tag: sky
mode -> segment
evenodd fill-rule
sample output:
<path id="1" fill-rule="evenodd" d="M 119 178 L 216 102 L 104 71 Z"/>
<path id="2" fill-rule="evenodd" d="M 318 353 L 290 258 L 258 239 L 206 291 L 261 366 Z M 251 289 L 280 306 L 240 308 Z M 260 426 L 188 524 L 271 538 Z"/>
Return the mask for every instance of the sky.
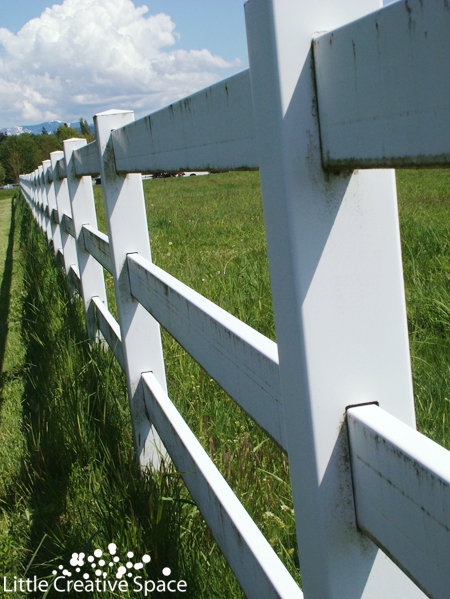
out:
<path id="1" fill-rule="evenodd" d="M 91 122 L 94 114 L 113 108 L 134 109 L 137 119 L 248 67 L 243 0 L 148 0 L 144 3 L 134 0 L 59 0 L 55 5 L 48 0 L 0 0 L 0 128 L 18 125 L 31 125 L 53 120 L 76 122 L 82 117 Z"/>

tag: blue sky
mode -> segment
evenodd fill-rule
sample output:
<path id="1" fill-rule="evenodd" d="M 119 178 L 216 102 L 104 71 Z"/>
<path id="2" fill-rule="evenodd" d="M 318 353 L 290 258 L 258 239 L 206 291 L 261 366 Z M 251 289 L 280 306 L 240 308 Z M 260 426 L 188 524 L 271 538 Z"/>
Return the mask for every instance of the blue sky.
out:
<path id="1" fill-rule="evenodd" d="M 145 2 L 122 0 L 60 0 L 55 5 L 45 0 L 0 0 L 0 127 L 33 124 L 53 119 L 74 121 L 82 116 L 90 121 L 96 112 L 113 107 L 133 109 L 140 116 L 248 67 L 243 0 L 149 0 Z M 150 26 L 151 17 L 164 12 L 170 19 L 156 21 Z M 84 29 L 75 51 L 69 44 L 77 37 L 79 29 Z M 148 12 L 134 10 L 144 5 L 148 7 Z M 89 10 L 95 4 L 95 11 Z"/>

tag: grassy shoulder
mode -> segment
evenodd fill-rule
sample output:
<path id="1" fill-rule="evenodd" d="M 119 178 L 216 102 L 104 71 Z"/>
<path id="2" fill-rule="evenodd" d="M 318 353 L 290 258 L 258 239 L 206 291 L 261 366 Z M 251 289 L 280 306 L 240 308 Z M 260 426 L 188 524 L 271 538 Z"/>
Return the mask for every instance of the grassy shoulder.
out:
<path id="1" fill-rule="evenodd" d="M 15 485 L 16 475 L 21 468 L 25 439 L 22 428 L 22 400 L 26 367 L 24 363 L 25 352 L 20 335 L 23 288 L 22 280 L 23 270 L 18 258 L 19 232 L 16 224 L 17 198 L 2 190 L 0 197 L 0 496 L 2 500 L 10 494 Z M 13 509 L 6 513 L 0 503 L 0 539 L 12 538 L 11 532 L 16 528 L 20 529 L 26 515 L 26 506 L 19 501 L 14 503 Z M 23 558 L 23 545 L 15 539 L 11 544 L 0 541 L 0 563 L 4 564 L 8 570 Z"/>

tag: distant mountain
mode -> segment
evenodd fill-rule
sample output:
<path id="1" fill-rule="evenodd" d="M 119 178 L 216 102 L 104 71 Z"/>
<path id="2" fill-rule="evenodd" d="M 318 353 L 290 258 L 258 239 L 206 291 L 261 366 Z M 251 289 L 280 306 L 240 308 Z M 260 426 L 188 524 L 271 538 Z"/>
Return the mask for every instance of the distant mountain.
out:
<path id="1" fill-rule="evenodd" d="M 6 128 L 0 129 L 0 132 L 5 133 L 8 135 L 19 135 L 23 133 L 41 134 L 44 127 L 48 133 L 53 133 L 60 125 L 64 124 L 64 121 L 54 120 L 56 121 L 45 122 L 40 124 L 34 125 L 14 126 Z M 79 121 L 74 123 L 70 123 L 69 126 L 79 131 L 80 131 Z M 94 131 L 94 127 L 91 123 L 90 127 L 92 131 Z"/>

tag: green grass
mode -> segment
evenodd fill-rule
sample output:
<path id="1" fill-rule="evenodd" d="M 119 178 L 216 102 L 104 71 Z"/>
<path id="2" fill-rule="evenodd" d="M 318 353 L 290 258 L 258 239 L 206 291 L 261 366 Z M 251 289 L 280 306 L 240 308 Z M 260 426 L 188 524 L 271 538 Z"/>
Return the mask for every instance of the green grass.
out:
<path id="1" fill-rule="evenodd" d="M 450 169 L 424 171 L 414 170 L 397 172 L 403 259 L 409 330 L 417 420 L 419 430 L 450 450 L 449 408 L 450 404 L 450 206 Z"/>
<path id="2" fill-rule="evenodd" d="M 0 349 L 4 345 L 0 383 L 0 560 L 7 572 L 21 574 L 31 559 L 30 573 L 47 574 L 73 551 L 79 551 L 88 544 L 103 547 L 112 540 L 122 548 L 151 552 L 153 569 L 167 565 L 189 582 L 190 597 L 240 597 L 241 591 L 179 477 L 170 468 L 151 477 L 141 476 L 132 458 L 131 433 L 123 375 L 109 353 L 87 343 L 80 302 L 68 293 L 62 273 L 56 268 L 40 231 L 33 225 L 27 208 L 0 197 L 0 265 L 4 265 L 0 288 Z M 275 339 L 258 172 L 235 172 L 188 179 L 165 179 L 143 182 L 154 262 L 270 338 Z M 397 178 L 407 305 L 418 428 L 427 435 L 450 449 L 448 422 L 450 355 L 450 244 L 450 170 L 431 171 L 397 171 Z M 170 397 L 289 570 L 300 580 L 287 458 L 281 452 L 164 330 L 163 342 Z M 101 187 L 95 189 L 100 230 L 106 230 L 101 201 Z M 114 311 L 112 279 L 106 278 L 110 305 Z"/>
<path id="3" fill-rule="evenodd" d="M 24 373 L 26 369 L 24 362 L 24 350 L 20 338 L 20 329 L 23 287 L 22 282 L 22 269 L 14 259 L 17 254 L 18 233 L 16 225 L 16 212 L 17 200 L 12 201 L 12 190 L 0 190 L 0 403 L 0 497 L 4 498 L 14 484 L 16 473 L 20 470 L 25 441 L 21 425 L 22 421 L 22 398 L 24 387 Z M 13 527 L 20 534 L 22 526 L 25 507 L 19 500 L 12 505 L 9 515 L 0 510 L 0 539 L 8 538 Z M 0 543 L 0 561 L 7 571 L 20 560 L 22 553 L 21 542 L 17 539 L 11 543 Z"/>

